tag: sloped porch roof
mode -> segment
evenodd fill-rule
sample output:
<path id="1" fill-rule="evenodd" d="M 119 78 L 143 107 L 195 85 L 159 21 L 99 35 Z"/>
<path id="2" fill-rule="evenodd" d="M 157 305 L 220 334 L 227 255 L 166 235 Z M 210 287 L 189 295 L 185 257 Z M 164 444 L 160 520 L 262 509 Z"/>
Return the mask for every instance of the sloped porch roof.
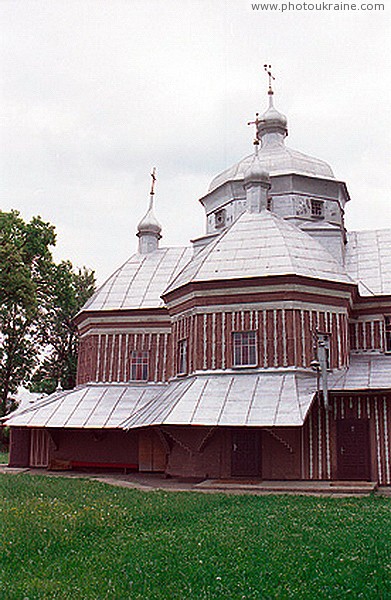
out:
<path id="1" fill-rule="evenodd" d="M 299 426 L 303 424 L 316 390 L 316 381 L 314 377 L 292 372 L 279 373 L 275 372 L 236 374 L 199 374 L 173 383 L 157 396 L 129 417 L 122 425 L 126 429 L 158 425 L 196 425 L 219 426 Z"/>
<path id="2" fill-rule="evenodd" d="M 338 390 L 345 391 L 352 390 L 387 390 L 391 393 L 391 355 L 378 354 L 372 353 L 373 354 L 353 355 L 352 354 L 349 369 L 342 371 L 330 374 L 329 379 L 329 386 L 331 391 Z"/>
<path id="3" fill-rule="evenodd" d="M 5 421 L 7 426 L 16 426 L 63 428 L 91 428 L 95 429 L 110 428 L 119 428 L 122 422 L 154 397 L 161 389 L 162 385 L 135 385 L 111 383 L 107 384 L 89 384 L 68 391 L 56 392 L 33 404 L 29 407 L 12 413 Z"/>
<path id="4" fill-rule="evenodd" d="M 92 383 L 67 391 L 57 392 L 13 413 L 3 420 L 8 426 L 66 428 L 84 428 L 97 429 L 108 428 L 131 429 L 160 425 L 250 426 L 257 427 L 288 426 L 302 426 L 317 390 L 316 374 L 293 371 L 269 370 L 255 372 L 203 373 L 172 381 L 168 384 L 146 384 Z M 331 393 L 343 392 L 385 390 L 391 393 L 391 355 L 368 354 L 352 356 L 349 369 L 329 374 L 329 388 Z"/>

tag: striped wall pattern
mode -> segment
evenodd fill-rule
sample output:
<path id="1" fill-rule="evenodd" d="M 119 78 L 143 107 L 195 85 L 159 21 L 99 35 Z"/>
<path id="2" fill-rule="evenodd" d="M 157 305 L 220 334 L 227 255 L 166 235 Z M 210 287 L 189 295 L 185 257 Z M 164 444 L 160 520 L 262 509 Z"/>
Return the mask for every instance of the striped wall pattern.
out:
<path id="1" fill-rule="evenodd" d="M 348 363 L 349 344 L 347 315 L 343 313 L 292 309 L 266 309 L 264 310 L 201 313 L 179 317 L 174 320 L 172 326 L 173 341 L 172 348 L 172 363 L 175 364 L 175 353 L 178 342 L 182 339 L 188 339 L 189 351 L 189 372 L 231 368 L 233 364 L 232 347 L 232 333 L 236 331 L 256 330 L 257 336 L 258 366 L 262 368 L 296 366 L 309 367 L 314 357 L 314 331 L 317 329 L 331 334 L 331 368 L 340 368 Z"/>
<path id="2" fill-rule="evenodd" d="M 378 481 L 380 485 L 391 485 L 391 394 L 380 394 L 373 396 L 364 395 L 336 396 L 330 398 L 331 411 L 325 411 L 321 400 L 315 401 L 303 429 L 305 456 L 305 478 L 312 480 L 337 480 L 337 421 L 342 419 L 364 419 L 369 421 L 369 434 L 371 453 L 370 457 L 372 480 Z"/>
<path id="3" fill-rule="evenodd" d="M 149 351 L 149 381 L 163 382 L 176 375 L 177 365 L 177 351 L 179 340 L 187 339 L 188 344 L 188 372 L 207 370 L 223 370 L 231 368 L 233 364 L 232 345 L 232 333 L 236 331 L 256 330 L 257 336 L 258 367 L 263 368 L 297 366 L 309 367 L 314 357 L 313 342 L 313 334 L 316 329 L 331 333 L 331 368 L 340 368 L 348 363 L 348 324 L 346 314 L 339 312 L 329 312 L 295 309 L 266 309 L 223 312 L 190 313 L 184 316 L 174 318 L 172 322 L 172 335 L 165 333 L 96 333 L 84 336 L 80 341 L 78 375 L 78 384 L 94 381 L 98 382 L 122 382 L 130 380 L 130 358 L 132 350 Z"/>
<path id="4" fill-rule="evenodd" d="M 383 319 L 373 319 L 371 320 L 362 320 L 349 323 L 349 328 L 350 346 L 352 351 L 384 351 L 385 346 L 384 333 L 384 323 Z"/>
<path id="5" fill-rule="evenodd" d="M 125 382 L 130 380 L 130 360 L 132 351 L 148 351 L 149 357 L 148 380 L 153 382 L 162 381 L 167 381 L 172 370 L 170 358 L 170 334 L 166 333 L 102 333 L 85 336 L 80 340 L 78 370 L 78 385 L 89 382 Z"/>

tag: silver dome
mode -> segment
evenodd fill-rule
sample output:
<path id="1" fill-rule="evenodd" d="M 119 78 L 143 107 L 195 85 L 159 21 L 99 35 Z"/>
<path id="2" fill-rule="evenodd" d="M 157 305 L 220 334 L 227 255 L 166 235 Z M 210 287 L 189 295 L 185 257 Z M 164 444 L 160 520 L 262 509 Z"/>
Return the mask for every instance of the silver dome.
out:
<path id="1" fill-rule="evenodd" d="M 260 167 L 272 176 L 292 173 L 328 179 L 335 179 L 332 169 L 326 162 L 285 146 L 285 138 L 287 134 L 287 118 L 273 106 L 273 97 L 272 92 L 269 96 L 270 105 L 260 118 L 255 121 L 257 125 L 257 137 L 260 141 L 261 145 L 258 155 Z M 209 193 L 229 181 L 243 180 L 254 158 L 254 154 L 251 154 L 216 176 L 212 181 L 209 187 Z"/>
<path id="2" fill-rule="evenodd" d="M 261 165 L 264 170 L 268 171 L 270 176 L 294 173 L 299 174 L 328 179 L 335 179 L 334 173 L 329 165 L 324 161 L 311 157 L 300 152 L 289 148 L 285 146 L 268 147 L 262 148 L 259 152 L 259 160 Z M 228 181 L 243 180 L 245 173 L 251 165 L 254 154 L 247 156 L 215 177 L 212 181 L 209 187 L 209 192 L 217 188 Z"/>

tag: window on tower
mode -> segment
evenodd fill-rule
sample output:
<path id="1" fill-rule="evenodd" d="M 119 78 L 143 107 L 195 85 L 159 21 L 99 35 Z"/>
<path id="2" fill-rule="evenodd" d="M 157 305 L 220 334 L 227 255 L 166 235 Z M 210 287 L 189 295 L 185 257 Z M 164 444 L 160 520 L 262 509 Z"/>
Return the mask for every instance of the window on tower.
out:
<path id="1" fill-rule="evenodd" d="M 224 209 L 220 209 L 215 212 L 215 226 L 217 229 L 225 227 L 226 223 L 226 210 Z"/>
<path id="2" fill-rule="evenodd" d="M 385 352 L 390 353 L 391 353 L 391 316 L 386 316 L 384 317 L 385 321 Z"/>
<path id="3" fill-rule="evenodd" d="M 178 342 L 178 351 L 177 355 L 178 359 L 177 366 L 177 375 L 184 375 L 188 373 L 188 362 L 187 343 L 187 339 L 183 339 Z"/>
<path id="4" fill-rule="evenodd" d="M 320 219 L 324 218 L 324 202 L 320 200 L 311 199 L 311 216 L 315 218 Z"/>
<path id="5" fill-rule="evenodd" d="M 131 356 L 130 372 L 130 376 L 131 380 L 136 381 L 148 381 L 148 368 L 149 356 L 147 351 L 132 351 Z"/>
<path id="6" fill-rule="evenodd" d="M 257 366 L 257 337 L 255 331 L 247 331 L 243 332 L 233 332 L 233 366 Z"/>

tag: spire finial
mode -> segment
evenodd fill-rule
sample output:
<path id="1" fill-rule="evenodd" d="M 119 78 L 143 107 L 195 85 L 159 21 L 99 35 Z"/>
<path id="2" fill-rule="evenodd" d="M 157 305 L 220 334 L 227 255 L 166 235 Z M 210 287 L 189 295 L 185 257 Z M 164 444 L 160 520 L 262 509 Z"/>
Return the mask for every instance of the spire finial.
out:
<path id="1" fill-rule="evenodd" d="M 156 167 L 153 167 L 151 174 L 150 174 L 152 179 L 151 183 L 151 187 L 150 194 L 152 197 L 154 194 L 155 183 L 157 178 L 156 177 Z"/>
<path id="2" fill-rule="evenodd" d="M 153 208 L 154 202 L 156 175 L 156 169 L 154 166 L 150 175 L 152 179 L 151 183 L 149 205 L 148 211 L 144 217 L 139 223 L 138 228 L 137 236 L 139 239 L 139 251 L 142 255 L 158 249 L 159 241 L 161 237 L 161 231 L 162 229 L 160 224 L 155 217 Z"/>
<path id="3" fill-rule="evenodd" d="M 254 144 L 256 153 L 258 153 L 259 140 L 258 139 L 258 126 L 260 122 L 259 115 L 258 111 L 255 116 L 255 120 L 253 121 L 248 122 L 247 125 L 255 125 L 255 137 L 253 143 Z"/>
<path id="4" fill-rule="evenodd" d="M 271 71 L 272 68 L 270 64 L 264 64 L 264 69 L 268 76 L 269 82 L 269 86 L 268 93 L 269 95 L 273 95 L 272 83 L 275 79 Z"/>
<path id="5" fill-rule="evenodd" d="M 149 209 L 152 209 L 154 204 L 155 184 L 157 179 L 156 174 L 156 167 L 153 167 L 151 174 L 150 172 L 151 180 L 150 198 L 149 205 Z"/>

